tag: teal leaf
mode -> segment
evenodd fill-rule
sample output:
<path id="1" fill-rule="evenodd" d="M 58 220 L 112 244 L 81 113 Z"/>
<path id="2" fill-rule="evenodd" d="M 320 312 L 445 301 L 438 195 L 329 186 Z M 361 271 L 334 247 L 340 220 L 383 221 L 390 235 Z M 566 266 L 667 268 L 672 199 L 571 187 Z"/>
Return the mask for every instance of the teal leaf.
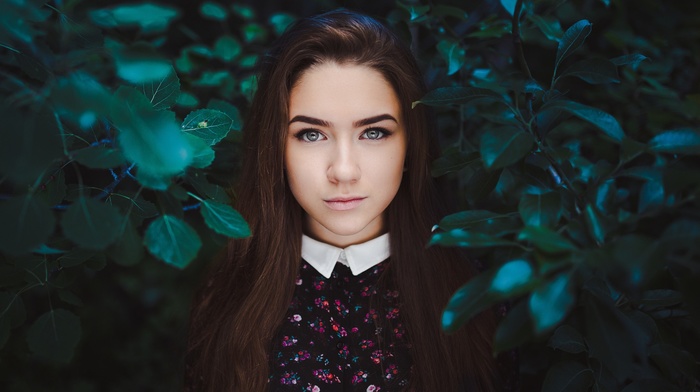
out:
<path id="1" fill-rule="evenodd" d="M 250 230 L 247 223 L 239 213 L 229 205 L 210 200 L 202 200 L 201 213 L 207 225 L 216 232 L 231 238 L 244 238 L 250 236 Z"/>
<path id="2" fill-rule="evenodd" d="M 512 16 L 514 15 L 515 10 L 516 0 L 500 0 L 501 5 L 502 5 L 507 12 Z"/>
<path id="3" fill-rule="evenodd" d="M 515 127 L 500 127 L 486 130 L 483 134 L 480 141 L 480 151 L 485 167 L 490 170 L 497 169 L 516 163 L 527 155 L 531 150 L 534 143 L 534 139 L 530 134 L 519 128 Z"/>
<path id="4" fill-rule="evenodd" d="M 97 169 L 107 169 L 117 167 L 126 164 L 126 160 L 123 154 L 120 150 L 101 145 L 87 147 L 73 152 L 70 154 L 74 160 L 87 167 Z"/>
<path id="5" fill-rule="evenodd" d="M 686 128 L 684 129 L 668 130 L 657 135 L 648 142 L 649 148 L 651 151 L 658 152 L 679 154 L 700 155 L 700 132 L 694 129 Z"/>
<path id="6" fill-rule="evenodd" d="M 554 17 L 542 16 L 532 13 L 528 13 L 527 18 L 533 22 L 537 27 L 545 36 L 545 37 L 551 41 L 559 42 L 562 37 L 564 33 L 562 29 L 559 21 Z"/>
<path id="7" fill-rule="evenodd" d="M 145 170 L 137 169 L 136 173 L 135 178 L 138 182 L 140 184 L 146 188 L 159 191 L 163 191 L 167 190 L 170 186 L 172 182 L 172 176 L 164 174 L 151 173 Z"/>
<path id="8" fill-rule="evenodd" d="M 185 134 L 187 139 L 190 144 L 193 158 L 190 166 L 196 168 L 205 168 L 211 165 L 215 158 L 215 152 L 210 145 L 206 141 L 195 136 L 190 134 Z"/>
<path id="9" fill-rule="evenodd" d="M 133 266 L 143 259 L 145 251 L 144 250 L 143 241 L 141 237 L 130 220 L 125 220 L 121 228 L 118 240 L 112 245 L 108 249 L 107 255 L 117 264 L 125 266 Z"/>
<path id="10" fill-rule="evenodd" d="M 68 364 L 71 360 L 82 333 L 80 320 L 76 315 L 69 311 L 64 309 L 55 309 L 43 314 L 32 325 L 27 332 L 27 341 L 29 349 L 39 358 L 52 363 L 63 364 Z"/>
<path id="11" fill-rule="evenodd" d="M 481 88 L 465 87 L 442 87 L 429 92 L 419 100 L 412 103 L 413 108 L 419 104 L 424 104 L 430 106 L 443 106 L 453 104 L 458 104 L 492 102 L 501 102 L 505 103 L 503 96 L 491 90 Z"/>
<path id="12" fill-rule="evenodd" d="M 150 3 L 135 4 L 123 5 L 91 11 L 89 15 L 92 21 L 100 27 L 115 28 L 138 26 L 144 34 L 164 32 L 171 22 L 180 15 L 180 11 L 176 8 Z"/>
<path id="13" fill-rule="evenodd" d="M 239 41 L 235 37 L 228 35 L 223 35 L 218 38 L 214 45 L 214 50 L 213 52 L 214 56 L 219 58 L 225 62 L 231 62 L 235 59 L 240 55 L 242 51 L 242 47 Z"/>
<path id="14" fill-rule="evenodd" d="M 454 229 L 446 232 L 433 234 L 428 245 L 454 246 L 470 248 L 494 247 L 501 246 L 512 246 L 517 245 L 510 241 L 482 233 L 466 231 L 461 229 Z"/>
<path id="15" fill-rule="evenodd" d="M 513 349 L 534 338 L 534 334 L 532 327 L 531 315 L 528 311 L 527 301 L 520 301 L 509 311 L 505 317 L 499 324 L 496 330 L 494 340 L 494 352 L 501 352 Z"/>
<path id="16" fill-rule="evenodd" d="M 45 202 L 38 198 L 27 196 L 17 196 L 8 200 L 0 201 L 0 222 L 0 250 L 11 254 L 26 253 L 38 247 L 47 241 L 54 230 L 56 219 L 53 212 Z"/>
<path id="17" fill-rule="evenodd" d="M 547 110 L 562 110 L 570 113 L 590 123 L 598 128 L 607 135 L 617 142 L 621 142 L 625 137 L 624 132 L 617 120 L 611 115 L 596 108 L 590 107 L 573 101 L 561 100 L 549 101 L 543 108 Z"/>
<path id="18" fill-rule="evenodd" d="M 185 137 L 180 131 L 173 112 L 163 110 L 155 111 L 146 97 L 140 92 L 132 88 L 122 86 L 117 90 L 112 106 L 111 114 L 112 120 L 119 131 L 118 142 L 126 158 L 137 165 L 139 174 L 150 177 L 163 177 L 172 175 L 182 172 L 192 160 L 190 146 Z"/>
<path id="19" fill-rule="evenodd" d="M 84 130 L 90 129 L 99 119 L 109 115 L 109 108 L 111 97 L 111 92 L 103 85 L 92 76 L 82 71 L 76 71 L 65 77 L 58 78 L 51 91 L 50 99 L 56 111 L 62 119 L 66 119 L 79 126 Z"/>
<path id="20" fill-rule="evenodd" d="M 570 353 L 575 354 L 587 351 L 587 347 L 583 337 L 577 329 L 570 325 L 565 324 L 558 327 L 550 338 L 547 345 L 554 349 Z"/>
<path id="21" fill-rule="evenodd" d="M 180 94 L 180 81 L 175 70 L 171 67 L 170 73 L 162 79 L 155 80 L 142 84 L 142 92 L 150 102 L 153 108 L 157 110 L 167 109 L 173 106 L 177 101 Z"/>
<path id="22" fill-rule="evenodd" d="M 626 163 L 637 157 L 647 150 L 647 145 L 639 142 L 629 137 L 627 137 L 622 140 L 620 152 L 620 163 Z"/>
<path id="23" fill-rule="evenodd" d="M 200 7 L 200 13 L 204 18 L 218 21 L 222 21 L 226 20 L 228 16 L 228 12 L 226 8 L 220 4 L 215 2 L 207 1 L 202 3 Z"/>
<path id="24" fill-rule="evenodd" d="M 529 287 L 529 284 L 532 282 L 534 273 L 532 266 L 526 260 L 512 260 L 500 267 L 494 277 L 490 289 L 495 292 L 507 296 L 517 295 L 525 291 L 522 289 Z"/>
<path id="25" fill-rule="evenodd" d="M 255 42 L 262 42 L 266 40 L 267 36 L 267 31 L 264 26 L 257 23 L 249 23 L 244 25 L 242 31 L 243 37 L 245 42 L 249 44 Z"/>
<path id="26" fill-rule="evenodd" d="M 542 226 L 528 226 L 523 228 L 518 237 L 519 240 L 532 242 L 536 247 L 547 253 L 560 253 L 575 250 L 576 248 L 574 244 L 557 232 Z"/>
<path id="27" fill-rule="evenodd" d="M 633 54 L 620 56 L 612 59 L 610 61 L 617 66 L 629 65 L 633 70 L 636 70 L 641 62 L 648 59 L 647 57 L 638 53 Z"/>
<path id="28" fill-rule="evenodd" d="M 526 226 L 541 226 L 554 227 L 559 222 L 562 211 L 561 195 L 557 192 L 548 192 L 540 194 L 526 194 L 521 197 L 518 208 L 521 218 Z"/>
<path id="29" fill-rule="evenodd" d="M 57 260 L 59 264 L 62 268 L 68 268 L 73 267 L 84 264 L 86 262 L 97 255 L 98 255 L 98 251 L 89 249 L 79 248 L 75 248 L 69 252 L 59 257 Z"/>
<path id="30" fill-rule="evenodd" d="M 642 185 L 639 196 L 638 205 L 638 213 L 641 214 L 663 206 L 665 198 L 665 190 L 662 182 L 652 181 L 647 181 Z"/>
<path id="31" fill-rule="evenodd" d="M 210 109 L 200 109 L 189 114 L 182 123 L 181 129 L 182 131 L 198 137 L 213 145 L 217 143 L 225 137 L 231 129 L 232 121 L 230 117 L 221 111 Z"/>
<path id="32" fill-rule="evenodd" d="M 449 333 L 453 332 L 470 320 L 473 316 L 486 309 L 493 304 L 501 300 L 501 296 L 492 291 L 488 290 L 493 276 L 493 272 L 487 272 L 476 276 L 456 291 L 449 301 L 443 313 L 441 323 L 443 330 Z"/>
<path id="33" fill-rule="evenodd" d="M 532 292 L 529 301 L 529 308 L 533 318 L 535 333 L 542 333 L 554 327 L 564 319 L 570 309 L 574 304 L 575 300 L 569 289 L 569 275 L 565 274 L 560 274 L 552 280 L 545 283 Z"/>
<path id="34" fill-rule="evenodd" d="M 196 256 L 202 245 L 202 243 L 196 231 L 187 223 L 171 215 L 163 215 L 152 222 L 145 231 L 144 243 L 151 254 L 169 264 L 181 269 L 185 268 Z"/>
<path id="35" fill-rule="evenodd" d="M 453 75 L 461 69 L 466 60 L 466 54 L 465 50 L 457 40 L 441 40 L 436 47 L 438 51 L 448 66 L 447 75 Z"/>
<path id="36" fill-rule="evenodd" d="M 461 8 L 447 5 L 439 4 L 434 4 L 431 11 L 431 14 L 440 17 L 450 17 L 455 18 L 460 21 L 465 21 L 468 17 L 467 12 Z"/>
<path id="37" fill-rule="evenodd" d="M 469 179 L 466 186 L 466 198 L 472 202 L 477 202 L 486 199 L 496 187 L 503 171 L 499 169 L 487 171 L 481 167 L 474 171 L 474 172 Z"/>
<path id="38" fill-rule="evenodd" d="M 270 25 L 272 25 L 274 31 L 276 36 L 282 35 L 289 25 L 297 19 L 293 15 L 285 13 L 276 13 L 271 15 L 268 21 Z"/>
<path id="39" fill-rule="evenodd" d="M 502 214 L 484 210 L 470 210 L 466 211 L 463 211 L 446 216 L 440 221 L 439 226 L 444 230 L 446 230 L 471 227 L 472 225 L 503 217 Z"/>
<path id="40" fill-rule="evenodd" d="M 603 244 L 605 240 L 607 234 L 607 230 L 602 216 L 592 204 L 587 204 L 584 213 L 584 220 L 586 224 L 589 234 L 594 241 L 598 244 Z"/>
<path id="41" fill-rule="evenodd" d="M 421 20 L 426 16 L 430 9 L 430 6 L 426 5 L 421 5 L 407 4 L 403 2 L 397 2 L 398 6 L 409 12 L 410 22 L 417 22 Z"/>
<path id="42" fill-rule="evenodd" d="M 561 73 L 558 80 L 568 76 L 571 76 L 579 78 L 591 84 L 619 83 L 620 82 L 616 66 L 610 60 L 599 58 L 591 58 L 574 63 Z"/>
<path id="43" fill-rule="evenodd" d="M 580 20 L 567 29 L 559 42 L 555 63 L 555 69 L 557 69 L 562 61 L 580 47 L 591 32 L 592 26 L 588 20 Z"/>
<path id="44" fill-rule="evenodd" d="M 118 48 L 114 51 L 115 64 L 118 76 L 124 80 L 134 84 L 140 84 L 156 82 L 167 78 L 172 72 L 172 66 L 170 60 L 158 53 L 152 45 L 141 42 L 130 46 Z"/>
<path id="45" fill-rule="evenodd" d="M 571 392 L 584 392 L 588 391 L 595 381 L 594 371 L 577 361 L 569 360 L 565 360 L 556 363 L 549 368 L 542 387 L 542 392 L 560 392 L 564 391 Z"/>
<path id="46" fill-rule="evenodd" d="M 216 99 L 211 99 L 208 104 L 206 108 L 217 110 L 226 114 L 232 121 L 231 126 L 231 130 L 238 131 L 242 130 L 242 119 L 238 108 L 227 102 L 222 100 Z"/>
<path id="47" fill-rule="evenodd" d="M 91 198 L 81 197 L 70 206 L 61 219 L 61 226 L 66 237 L 72 241 L 85 248 L 99 250 L 104 249 L 116 240 L 119 234 L 119 229 L 124 218 L 116 207 L 96 200 Z"/>
<path id="48" fill-rule="evenodd" d="M 243 19 L 248 20 L 255 19 L 256 15 L 255 10 L 251 6 L 235 3 L 231 5 L 232 11 L 237 15 Z"/>

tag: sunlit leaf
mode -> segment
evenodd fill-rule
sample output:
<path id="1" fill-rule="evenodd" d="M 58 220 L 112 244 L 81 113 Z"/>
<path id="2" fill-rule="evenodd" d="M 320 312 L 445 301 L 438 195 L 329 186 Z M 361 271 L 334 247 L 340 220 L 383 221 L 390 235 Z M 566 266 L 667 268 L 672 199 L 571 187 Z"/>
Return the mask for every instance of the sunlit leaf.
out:
<path id="1" fill-rule="evenodd" d="M 419 104 L 424 104 L 430 106 L 443 106 L 453 104 L 462 104 L 478 102 L 505 102 L 504 98 L 499 94 L 491 90 L 481 88 L 461 87 L 444 87 L 430 91 L 418 101 L 412 102 L 412 108 Z"/>
<path id="2" fill-rule="evenodd" d="M 244 238 L 250 236 L 250 230 L 247 223 L 237 211 L 228 205 L 209 200 L 202 200 L 201 213 L 207 225 L 216 232 L 232 238 Z"/>
<path id="3" fill-rule="evenodd" d="M 512 260 L 500 267 L 493 278 L 490 289 L 495 292 L 508 296 L 518 295 L 528 288 L 532 282 L 534 274 L 532 266 L 526 260 Z"/>
<path id="4" fill-rule="evenodd" d="M 557 51 L 555 63 L 555 70 L 559 66 L 562 61 L 582 45 L 592 30 L 592 24 L 587 20 L 580 20 L 568 28 L 560 40 Z"/>
<path id="5" fill-rule="evenodd" d="M 27 333 L 27 341 L 29 349 L 40 359 L 53 363 L 62 364 L 68 364 L 71 360 L 82 333 L 80 320 L 76 315 L 69 311 L 64 309 L 56 309 L 45 313 L 36 320 L 29 329 Z"/>
<path id="6" fill-rule="evenodd" d="M 620 142 L 625 138 L 625 134 L 617 120 L 611 115 L 598 109 L 581 104 L 577 102 L 565 100 L 555 100 L 547 103 L 543 109 L 552 110 L 562 110 L 570 113 L 590 123 L 598 128 L 604 133 L 615 141 Z"/>
<path id="7" fill-rule="evenodd" d="M 591 84 L 618 83 L 620 82 L 616 66 L 610 61 L 606 59 L 596 58 L 590 58 L 574 63 L 561 73 L 558 79 L 568 76 L 572 76 L 577 77 Z"/>
<path id="8" fill-rule="evenodd" d="M 556 363 L 549 368 L 542 387 L 542 392 L 560 392 L 564 391 L 571 392 L 584 392 L 588 391 L 595 381 L 595 376 L 593 370 L 577 361 L 569 360 L 566 360 Z"/>
<path id="9" fill-rule="evenodd" d="M 535 332 L 541 333 L 552 328 L 562 321 L 567 314 L 569 310 L 574 304 L 575 300 L 569 289 L 569 275 L 565 274 L 560 274 L 552 280 L 545 283 L 533 291 L 529 299 L 529 308 L 533 318 Z"/>
<path id="10" fill-rule="evenodd" d="M 119 233 L 119 228 L 124 218 L 116 207 L 96 200 L 91 198 L 81 197 L 72 204 L 64 214 L 61 220 L 61 226 L 66 237 L 84 248 L 91 249 L 100 250 L 105 248 L 116 240 Z"/>
<path id="11" fill-rule="evenodd" d="M 43 200 L 29 196 L 17 196 L 7 200 L 0 201 L 0 244 L 0 250 L 9 253 L 26 253 L 46 242 L 53 231 L 56 223 L 56 219 L 53 212 Z"/>
<path id="12" fill-rule="evenodd" d="M 558 222 L 561 215 L 561 198 L 558 192 L 548 192 L 540 194 L 526 194 L 521 197 L 518 208 L 521 218 L 526 226 L 543 226 L 554 227 Z"/>
<path id="13" fill-rule="evenodd" d="M 142 92 L 151 103 L 154 109 L 158 110 L 163 109 L 168 109 L 176 103 L 180 92 L 180 81 L 174 69 L 171 66 L 171 71 L 166 77 L 146 83 L 142 84 Z"/>
<path id="14" fill-rule="evenodd" d="M 143 33 L 156 33 L 164 31 L 174 19 L 178 17 L 180 12 L 177 8 L 154 4 L 148 3 L 138 3 L 123 5 L 91 11 L 89 14 L 93 22 L 100 26 L 112 28 L 138 26 Z"/>
<path id="15" fill-rule="evenodd" d="M 221 111 L 210 109 L 200 109 L 189 114 L 182 123 L 181 129 L 182 131 L 198 137 L 213 145 L 217 143 L 225 137 L 231 129 L 232 121 L 230 117 Z"/>
<path id="16" fill-rule="evenodd" d="M 104 145 L 97 145 L 78 150 L 71 153 L 72 158 L 78 162 L 90 168 L 103 169 L 107 169 L 117 167 L 126 164 L 126 159 L 120 150 L 108 147 Z"/>
<path id="17" fill-rule="evenodd" d="M 206 1 L 200 5 L 200 13 L 204 18 L 220 21 L 224 21 L 228 16 L 228 12 L 226 8 L 222 5 L 218 3 L 210 1 Z"/>
<path id="18" fill-rule="evenodd" d="M 700 155 L 700 131 L 694 129 L 686 128 L 684 129 L 668 130 L 657 135 L 648 142 L 650 150 L 657 152 L 696 155 Z"/>
<path id="19" fill-rule="evenodd" d="M 202 245 L 201 241 L 196 231 L 189 225 L 185 222 L 171 215 L 164 215 L 151 222 L 145 233 L 144 243 L 151 254 L 169 264 L 181 269 L 186 267 L 196 256 Z"/>

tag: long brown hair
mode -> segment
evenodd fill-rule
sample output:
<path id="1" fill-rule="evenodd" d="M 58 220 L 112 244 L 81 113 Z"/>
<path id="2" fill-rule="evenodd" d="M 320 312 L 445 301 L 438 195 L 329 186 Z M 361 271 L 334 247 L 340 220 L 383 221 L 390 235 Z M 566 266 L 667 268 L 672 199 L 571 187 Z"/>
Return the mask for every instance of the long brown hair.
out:
<path id="1" fill-rule="evenodd" d="M 285 179 L 284 151 L 290 91 L 303 72 L 313 65 L 325 62 L 364 65 L 379 71 L 393 87 L 401 102 L 401 112 L 407 133 L 407 169 L 397 194 L 385 213 L 391 237 L 391 262 L 385 271 L 402 295 L 401 311 L 412 346 L 414 367 L 410 389 L 421 391 L 458 391 L 468 385 L 480 391 L 493 390 L 495 373 L 490 342 L 493 331 L 493 316 L 487 312 L 453 335 L 444 335 L 439 326 L 441 311 L 452 293 L 471 276 L 471 268 L 462 255 L 450 249 L 435 247 L 425 248 L 432 227 L 442 215 L 429 167 L 435 151 L 434 141 L 423 106 L 411 110 L 411 103 L 426 93 L 421 73 L 410 51 L 390 30 L 372 18 L 346 10 L 339 10 L 298 21 L 281 36 L 272 50 L 261 61 L 257 92 L 244 128 L 245 157 L 237 194 L 236 207 L 249 223 L 253 235 L 249 239 L 230 241 L 225 257 L 216 266 L 193 305 L 186 362 L 186 389 L 209 391 L 263 391 L 267 389 L 269 353 L 272 339 L 281 324 L 294 292 L 294 284 L 301 262 L 302 210 L 292 195 Z"/>

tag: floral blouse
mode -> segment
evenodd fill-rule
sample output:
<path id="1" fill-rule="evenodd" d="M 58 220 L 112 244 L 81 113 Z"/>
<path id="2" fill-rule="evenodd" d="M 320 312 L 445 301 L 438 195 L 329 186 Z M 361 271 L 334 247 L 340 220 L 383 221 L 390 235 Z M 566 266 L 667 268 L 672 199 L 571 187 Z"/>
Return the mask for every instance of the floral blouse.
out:
<path id="1" fill-rule="evenodd" d="M 270 361 L 269 391 L 332 392 L 340 391 L 385 392 L 402 391 L 409 384 L 412 362 L 404 328 L 400 316 L 398 291 L 378 288 L 378 280 L 388 261 L 388 259 L 354 277 L 349 267 L 337 263 L 330 278 L 326 279 L 304 260 L 296 282 L 295 292 L 284 321 L 274 341 Z"/>

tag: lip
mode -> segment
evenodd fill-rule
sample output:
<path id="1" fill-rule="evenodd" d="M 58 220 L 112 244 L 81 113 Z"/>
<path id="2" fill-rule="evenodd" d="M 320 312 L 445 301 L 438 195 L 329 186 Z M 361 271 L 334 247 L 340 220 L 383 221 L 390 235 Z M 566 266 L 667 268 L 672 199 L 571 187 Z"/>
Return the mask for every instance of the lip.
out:
<path id="1" fill-rule="evenodd" d="M 324 200 L 325 204 L 332 210 L 339 211 L 345 211 L 353 209 L 359 206 L 366 197 L 350 197 L 346 198 L 336 198 Z"/>

